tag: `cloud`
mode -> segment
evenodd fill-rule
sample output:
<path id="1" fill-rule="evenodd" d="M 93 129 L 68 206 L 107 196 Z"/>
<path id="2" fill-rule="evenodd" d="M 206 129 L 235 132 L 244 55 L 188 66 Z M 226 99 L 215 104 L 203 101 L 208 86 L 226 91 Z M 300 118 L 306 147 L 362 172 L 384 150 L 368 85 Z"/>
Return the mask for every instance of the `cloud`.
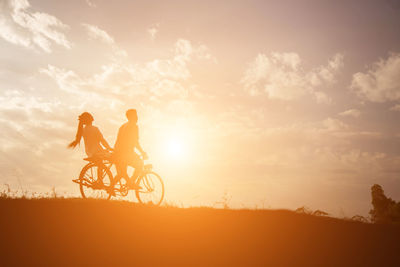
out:
<path id="1" fill-rule="evenodd" d="M 87 5 L 92 8 L 98 7 L 97 6 L 94 2 L 90 0 L 86 0 Z"/>
<path id="2" fill-rule="evenodd" d="M 183 39 L 178 39 L 175 44 L 174 46 L 175 50 L 175 55 L 174 59 L 175 61 L 181 63 L 179 64 L 185 65 L 193 59 L 208 60 L 212 61 L 215 63 L 217 62 L 216 58 L 209 52 L 209 48 L 205 45 L 201 44 L 202 45 L 194 46 L 189 40 Z"/>
<path id="3" fill-rule="evenodd" d="M 154 41 L 159 30 L 159 25 L 158 23 L 153 25 L 147 29 L 147 33 L 148 33 L 151 39 L 152 40 Z"/>
<path id="4" fill-rule="evenodd" d="M 0 3 L 1 10 L 0 13 L 0 37 L 13 44 L 33 49 L 40 49 L 48 53 L 52 52 L 51 46 L 54 43 L 69 49 L 72 45 L 66 38 L 62 32 L 69 27 L 55 17 L 46 13 L 30 11 L 30 3 L 26 0 L 7 0 Z"/>
<path id="5" fill-rule="evenodd" d="M 102 30 L 98 27 L 97 26 L 84 23 L 82 23 L 82 26 L 86 29 L 88 33 L 90 38 L 99 40 L 110 45 L 112 45 L 115 43 L 114 40 L 106 31 Z"/>
<path id="6" fill-rule="evenodd" d="M 304 95 L 311 94 L 315 98 L 318 103 L 329 103 L 330 99 L 324 92 L 318 91 L 315 88 L 325 85 L 333 84 L 336 80 L 336 75 L 343 65 L 343 55 L 337 54 L 331 58 L 326 66 L 320 66 L 307 72 L 303 71 L 301 67 L 302 62 L 300 56 L 296 53 L 275 53 L 269 55 L 259 54 L 249 66 L 246 70 L 242 81 L 246 91 L 253 95 L 266 94 L 270 99 L 291 100 L 299 98 Z"/>
<path id="7" fill-rule="evenodd" d="M 113 51 L 114 56 L 118 57 L 122 57 L 122 58 L 127 56 L 127 52 L 119 47 L 115 42 L 114 38 L 105 31 L 101 29 L 97 26 L 84 23 L 82 23 L 82 25 L 86 30 L 88 34 L 90 39 L 97 40 L 99 40 L 104 43 L 111 46 Z"/>
<path id="8" fill-rule="evenodd" d="M 358 117 L 362 114 L 361 113 L 359 110 L 355 109 L 352 109 L 344 111 L 338 114 L 341 116 L 345 116 Z"/>
<path id="9" fill-rule="evenodd" d="M 372 102 L 382 102 L 400 100 L 400 53 L 393 53 L 385 60 L 381 59 L 373 64 L 365 73 L 359 72 L 353 75 L 351 86 L 351 89 L 362 99 L 368 100 Z"/>
<path id="10" fill-rule="evenodd" d="M 46 68 L 41 68 L 38 72 L 45 74 L 54 79 L 60 89 L 65 91 L 74 93 L 79 92 L 79 86 L 83 84 L 83 82 L 81 79 L 74 71 L 58 68 L 52 65 L 48 65 L 48 67 Z"/>
<path id="11" fill-rule="evenodd" d="M 400 111 L 400 104 L 396 104 L 396 105 L 390 108 L 390 110 L 396 111 Z"/>
<path id="12" fill-rule="evenodd" d="M 60 89 L 65 91 L 79 94 L 84 91 L 102 94 L 114 94 L 114 97 L 126 99 L 127 97 L 140 96 L 147 96 L 156 99 L 163 97 L 186 98 L 188 94 L 188 87 L 195 91 L 193 86 L 182 85 L 191 77 L 190 64 L 198 60 L 212 60 L 213 58 L 209 52 L 207 47 L 203 45 L 195 46 L 188 40 L 178 39 L 174 45 L 175 52 L 168 59 L 156 59 L 140 64 L 135 64 L 120 62 L 114 62 L 109 64 L 103 65 L 100 72 L 88 77 L 84 77 L 73 71 L 49 65 L 45 68 L 41 68 L 39 72 L 47 75 L 55 81 Z"/>
<path id="13" fill-rule="evenodd" d="M 326 118 L 326 119 L 322 121 L 322 126 L 323 124 L 324 128 L 330 131 L 338 131 L 345 130 L 349 128 L 346 124 L 339 120 L 338 119 Z"/>
<path id="14" fill-rule="evenodd" d="M 261 125 L 252 125 L 248 123 L 254 118 L 254 114 L 247 112 L 230 111 L 217 118 L 218 122 L 212 122 L 222 131 L 213 131 L 213 135 L 220 139 L 221 145 L 219 149 L 228 151 L 225 158 L 220 160 L 222 165 L 226 162 L 233 168 L 232 172 L 243 170 L 243 165 L 250 161 L 254 162 L 248 167 L 257 170 L 247 176 L 259 175 L 260 170 L 263 170 L 263 174 L 269 173 L 273 176 L 291 173 L 293 178 L 301 178 L 306 172 L 306 177 L 317 177 L 321 175 L 325 181 L 338 178 L 338 171 L 345 173 L 346 179 L 352 179 L 359 175 L 363 178 L 379 174 L 386 164 L 392 167 L 397 163 L 388 163 L 388 159 L 395 161 L 395 157 L 388 155 L 378 148 L 373 150 L 364 145 L 379 141 L 383 134 L 376 132 L 365 132 L 334 118 L 328 117 L 324 119 L 315 121 L 303 121 L 266 127 L 265 122 Z M 230 140 L 235 143 L 235 148 L 231 149 L 224 140 Z M 219 136 L 223 134 L 223 139 Z"/>

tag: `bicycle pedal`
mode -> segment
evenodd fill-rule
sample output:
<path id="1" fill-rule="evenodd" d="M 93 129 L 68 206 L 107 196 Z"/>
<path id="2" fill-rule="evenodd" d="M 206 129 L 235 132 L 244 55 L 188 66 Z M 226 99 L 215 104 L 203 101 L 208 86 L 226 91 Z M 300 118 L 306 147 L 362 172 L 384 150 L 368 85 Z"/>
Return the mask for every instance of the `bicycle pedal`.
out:
<path id="1" fill-rule="evenodd" d="M 73 182 L 76 183 L 80 184 L 81 183 L 80 179 L 72 179 Z"/>
<path id="2" fill-rule="evenodd" d="M 104 189 L 105 188 L 104 185 L 97 184 L 93 184 L 90 186 L 94 189 Z"/>

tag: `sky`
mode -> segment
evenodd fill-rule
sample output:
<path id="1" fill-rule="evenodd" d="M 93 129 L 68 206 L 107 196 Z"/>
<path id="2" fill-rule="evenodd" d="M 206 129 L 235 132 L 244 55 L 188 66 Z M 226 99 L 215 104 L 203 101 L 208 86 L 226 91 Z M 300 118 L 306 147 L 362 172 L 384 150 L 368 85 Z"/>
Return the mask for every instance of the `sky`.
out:
<path id="1" fill-rule="evenodd" d="M 370 187 L 376 183 L 381 185 L 389 197 L 400 200 L 400 33 L 400 1 L 322 1 L 318 0 L 280 1 L 187 1 L 117 1 L 95 0 L 53 1 L 47 0 L 0 0 L 0 184 L 35 192 L 48 192 L 54 187 L 61 194 L 79 196 L 79 189 L 70 181 L 78 176 L 85 156 L 83 144 L 76 151 L 65 148 L 75 137 L 78 115 L 85 111 L 93 113 L 94 121 L 110 144 L 114 144 L 118 128 L 126 121 L 125 111 L 130 108 L 138 109 L 140 141 L 156 171 L 163 177 L 166 188 L 166 203 L 184 206 L 218 206 L 225 197 L 232 208 L 274 208 L 295 209 L 302 206 L 326 211 L 336 216 L 367 215 L 371 207 Z"/>

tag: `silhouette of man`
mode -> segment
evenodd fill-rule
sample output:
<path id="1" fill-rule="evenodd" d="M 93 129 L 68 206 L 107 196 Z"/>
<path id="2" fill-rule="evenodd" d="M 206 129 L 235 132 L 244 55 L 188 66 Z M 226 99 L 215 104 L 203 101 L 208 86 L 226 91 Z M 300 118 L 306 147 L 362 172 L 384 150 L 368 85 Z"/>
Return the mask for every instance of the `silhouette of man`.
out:
<path id="1" fill-rule="evenodd" d="M 143 169 L 143 160 L 148 158 L 146 152 L 144 151 L 139 143 L 139 131 L 137 123 L 138 119 L 137 112 L 135 109 L 130 109 L 126 111 L 126 115 L 128 122 L 122 125 L 119 129 L 116 142 L 114 148 L 115 162 L 117 170 L 117 182 L 120 178 L 125 177 L 128 183 L 128 188 L 138 188 L 139 186 L 135 184 L 135 180 L 140 174 Z M 134 167 L 135 169 L 133 176 L 130 178 L 128 177 L 127 170 L 128 165 Z M 142 156 L 142 158 L 135 152 L 135 148 L 139 151 Z"/>

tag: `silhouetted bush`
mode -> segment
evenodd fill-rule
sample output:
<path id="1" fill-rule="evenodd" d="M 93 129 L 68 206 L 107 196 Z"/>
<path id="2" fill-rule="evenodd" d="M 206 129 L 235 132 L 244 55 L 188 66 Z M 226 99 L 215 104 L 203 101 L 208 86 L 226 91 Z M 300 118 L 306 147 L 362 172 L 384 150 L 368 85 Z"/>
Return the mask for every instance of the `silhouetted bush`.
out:
<path id="1" fill-rule="evenodd" d="M 295 211 L 296 213 L 300 213 L 312 215 L 317 216 L 327 216 L 330 214 L 326 212 L 321 210 L 317 210 L 313 211 L 307 207 L 303 206 L 301 207 L 296 209 Z"/>
<path id="2" fill-rule="evenodd" d="M 354 216 L 350 218 L 350 220 L 364 223 L 369 223 L 368 217 L 367 219 L 366 217 L 359 215 L 354 215 Z"/>
<path id="3" fill-rule="evenodd" d="M 371 217 L 371 221 L 375 223 L 400 223 L 400 202 L 398 203 L 391 199 L 386 197 L 383 190 L 381 186 L 375 183 L 371 188 L 371 192 L 373 209 L 370 212 Z"/>
<path id="4" fill-rule="evenodd" d="M 294 211 L 297 213 L 300 213 L 307 214 L 311 215 L 313 211 L 307 207 L 303 206 L 298 208 Z"/>
<path id="5" fill-rule="evenodd" d="M 321 210 L 315 210 L 312 214 L 312 215 L 319 216 L 327 216 L 330 214 L 326 212 Z"/>

